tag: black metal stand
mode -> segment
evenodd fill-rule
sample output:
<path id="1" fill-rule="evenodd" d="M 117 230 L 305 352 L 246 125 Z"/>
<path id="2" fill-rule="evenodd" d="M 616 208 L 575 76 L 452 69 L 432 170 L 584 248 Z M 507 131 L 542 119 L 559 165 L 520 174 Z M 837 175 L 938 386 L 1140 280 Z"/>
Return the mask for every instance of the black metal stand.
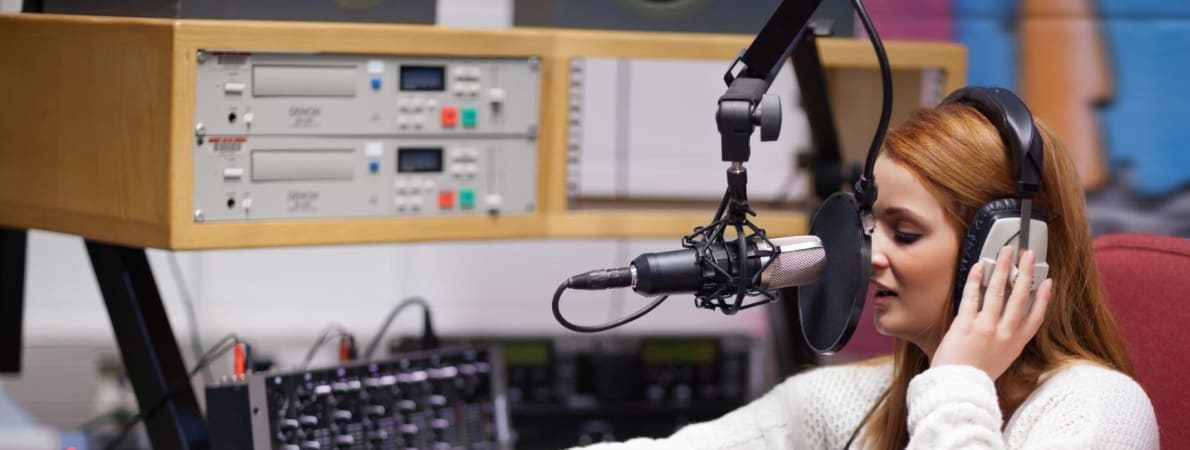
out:
<path id="1" fill-rule="evenodd" d="M 19 373 L 21 366 L 23 335 L 23 313 L 27 231 L 0 227 L 0 373 Z"/>
<path id="2" fill-rule="evenodd" d="M 815 194 L 819 199 L 824 200 L 832 194 L 839 191 L 844 183 L 854 183 L 858 178 L 858 164 L 845 168 L 841 155 L 837 130 L 830 104 L 826 75 L 817 46 L 817 36 L 811 32 L 805 36 L 795 48 L 793 55 L 795 73 L 801 96 L 802 106 L 807 116 L 814 150 L 812 169 Z"/>
<path id="3" fill-rule="evenodd" d="M 194 450 L 210 448 L 206 422 L 200 410 L 175 338 L 144 250 L 96 242 L 88 240 L 86 245 L 130 382 L 134 389 L 140 410 L 145 411 L 167 396 L 165 403 L 144 420 L 152 447 L 157 450 L 174 449 Z"/>

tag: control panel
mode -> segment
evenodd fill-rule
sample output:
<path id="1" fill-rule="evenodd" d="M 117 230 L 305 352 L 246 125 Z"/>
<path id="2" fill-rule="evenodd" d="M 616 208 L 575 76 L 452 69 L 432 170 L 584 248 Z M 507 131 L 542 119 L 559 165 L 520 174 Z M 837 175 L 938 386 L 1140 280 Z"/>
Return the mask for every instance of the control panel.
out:
<path id="1" fill-rule="evenodd" d="M 511 449 L 511 435 L 503 392 L 503 372 L 498 348 L 456 348 L 413 353 L 382 362 L 296 372 L 250 374 L 245 380 L 208 386 L 206 390 L 212 449 L 281 449 L 285 450 L 422 448 L 429 449 Z"/>
<path id="2" fill-rule="evenodd" d="M 535 209 L 537 178 L 537 136 L 540 96 L 540 67 L 537 58 L 492 58 L 204 51 L 197 54 L 194 157 L 194 218 L 199 221 L 228 221 L 265 219 L 397 216 L 446 216 L 531 213 Z"/>
<path id="3" fill-rule="evenodd" d="M 565 448 L 605 441 L 618 441 L 636 437 L 665 437 L 687 424 L 712 420 L 740 407 L 760 395 L 765 387 L 763 350 L 758 338 L 739 335 L 659 335 L 655 336 L 531 337 L 493 337 L 443 338 L 443 342 L 453 342 L 457 345 L 493 346 L 501 349 L 507 380 L 507 395 L 516 448 L 533 450 Z M 416 347 L 418 340 L 405 338 L 393 341 L 390 351 Z"/>

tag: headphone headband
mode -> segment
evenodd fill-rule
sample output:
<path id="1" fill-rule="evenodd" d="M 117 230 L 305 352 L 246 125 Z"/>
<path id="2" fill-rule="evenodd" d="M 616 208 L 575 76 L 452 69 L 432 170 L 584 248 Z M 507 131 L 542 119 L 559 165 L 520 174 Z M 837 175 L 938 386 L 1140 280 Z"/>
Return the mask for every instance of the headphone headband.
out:
<path id="1" fill-rule="evenodd" d="M 971 106 L 977 110 L 995 126 L 1008 150 L 1013 161 L 1017 167 L 1018 196 L 1022 198 L 1031 198 L 1041 189 L 1043 160 L 1043 142 L 1034 125 L 1033 117 L 1024 102 L 1009 90 L 1001 88 L 977 87 L 960 88 L 946 97 L 942 103 L 959 103 Z"/>

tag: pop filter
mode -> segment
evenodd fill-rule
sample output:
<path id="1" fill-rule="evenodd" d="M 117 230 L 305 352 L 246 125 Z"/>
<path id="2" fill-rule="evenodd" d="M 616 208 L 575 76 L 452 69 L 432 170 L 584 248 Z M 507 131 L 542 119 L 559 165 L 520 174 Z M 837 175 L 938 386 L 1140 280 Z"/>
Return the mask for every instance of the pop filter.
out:
<path id="1" fill-rule="evenodd" d="M 814 351 L 824 354 L 831 354 L 841 349 L 848 341 L 854 331 L 863 308 L 871 272 L 871 238 L 864 232 L 859 203 L 851 193 L 838 192 L 828 197 L 813 217 L 810 230 L 811 234 L 820 238 L 825 249 L 826 265 L 822 275 L 816 282 L 798 288 L 798 310 L 805 340 Z"/>

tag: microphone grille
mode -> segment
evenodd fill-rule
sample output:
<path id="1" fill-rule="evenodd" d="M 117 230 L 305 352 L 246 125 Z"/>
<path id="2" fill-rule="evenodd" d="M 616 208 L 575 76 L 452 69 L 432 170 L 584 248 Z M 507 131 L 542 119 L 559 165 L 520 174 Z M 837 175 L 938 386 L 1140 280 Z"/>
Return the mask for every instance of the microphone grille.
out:
<path id="1" fill-rule="evenodd" d="M 768 289 L 776 289 L 794 286 L 800 286 L 812 283 L 820 277 L 825 267 L 825 250 L 817 239 L 812 239 L 810 246 L 800 241 L 796 246 L 792 240 L 780 239 L 773 242 L 783 250 L 769 266 L 762 278 L 767 279 L 766 285 Z"/>

